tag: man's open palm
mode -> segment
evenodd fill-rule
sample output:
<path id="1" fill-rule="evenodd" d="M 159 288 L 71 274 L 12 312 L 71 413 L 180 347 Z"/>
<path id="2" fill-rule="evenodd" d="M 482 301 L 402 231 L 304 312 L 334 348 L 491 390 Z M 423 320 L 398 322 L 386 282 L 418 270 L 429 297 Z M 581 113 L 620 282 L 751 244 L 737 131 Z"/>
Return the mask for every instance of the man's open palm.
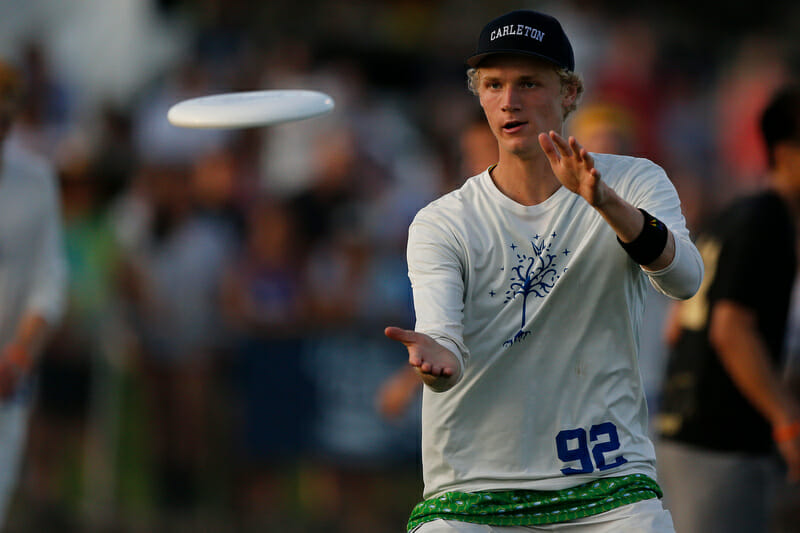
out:
<path id="1" fill-rule="evenodd" d="M 544 152 L 557 179 L 568 189 L 584 198 L 590 205 L 595 206 L 601 203 L 605 198 L 603 185 L 599 171 L 594 166 L 594 160 L 585 148 L 580 145 L 573 136 L 566 140 L 552 130 L 549 134 L 541 133 L 538 138 L 541 147 Z"/>
<path id="2" fill-rule="evenodd" d="M 461 373 L 459 361 L 452 352 L 435 341 L 430 336 L 410 330 L 394 327 L 387 327 L 384 332 L 387 337 L 402 343 L 406 346 L 409 356 L 409 363 L 418 373 L 426 385 L 436 392 L 442 392 L 450 389 L 457 383 Z"/>

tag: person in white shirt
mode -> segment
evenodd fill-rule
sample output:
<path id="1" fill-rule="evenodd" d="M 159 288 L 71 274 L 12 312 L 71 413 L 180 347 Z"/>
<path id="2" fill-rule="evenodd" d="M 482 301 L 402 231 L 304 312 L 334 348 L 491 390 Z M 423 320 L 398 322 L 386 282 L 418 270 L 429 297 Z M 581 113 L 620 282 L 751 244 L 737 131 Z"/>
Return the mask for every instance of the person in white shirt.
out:
<path id="1" fill-rule="evenodd" d="M 509 13 L 489 22 L 480 34 L 477 53 L 468 59 L 470 86 L 477 95 L 499 146 L 498 163 L 422 209 L 410 225 L 407 256 L 416 314 L 415 331 L 387 327 L 384 334 L 408 347 L 410 364 L 425 384 L 422 418 L 423 501 L 413 509 L 407 530 L 428 533 L 443 531 L 520 531 L 566 529 L 573 531 L 674 531 L 670 515 L 661 505 L 653 445 L 648 436 L 648 414 L 637 362 L 639 330 L 647 282 L 671 298 L 686 299 L 696 292 L 704 275 L 701 257 L 689 237 L 676 191 L 662 169 L 646 159 L 588 152 L 573 138 L 564 139 L 560 134 L 583 89 L 569 41 L 557 19 L 527 9 Z"/>
<path id="2" fill-rule="evenodd" d="M 46 162 L 5 143 L 22 97 L 21 76 L 7 63 L 0 61 L 0 528 L 4 524 L 8 506 L 15 487 L 23 454 L 27 422 L 31 401 L 31 372 L 50 332 L 59 320 L 65 303 L 66 263 L 63 250 L 60 208 L 54 171 Z"/>

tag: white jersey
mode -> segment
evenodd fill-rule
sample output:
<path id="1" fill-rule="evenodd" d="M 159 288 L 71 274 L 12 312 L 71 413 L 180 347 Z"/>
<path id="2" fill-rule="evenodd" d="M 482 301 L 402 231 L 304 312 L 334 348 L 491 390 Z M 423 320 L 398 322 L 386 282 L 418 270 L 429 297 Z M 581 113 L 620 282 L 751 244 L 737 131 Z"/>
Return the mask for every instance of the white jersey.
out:
<path id="1" fill-rule="evenodd" d="M 647 434 L 648 416 L 637 360 L 639 330 L 648 275 L 621 248 L 612 229 L 584 199 L 562 187 L 540 205 L 522 206 L 499 192 L 488 171 L 468 179 L 463 187 L 429 204 L 418 213 L 409 231 L 408 260 L 417 317 L 416 328 L 454 351 L 463 363 L 463 378 L 450 390 L 440 394 L 424 388 L 422 441 L 425 499 L 445 492 L 519 489 L 556 490 L 580 484 L 598 477 L 643 473 L 655 479 L 655 453 Z M 601 177 L 625 200 L 662 220 L 676 237 L 676 257 L 670 266 L 649 276 L 654 286 L 669 296 L 684 298 L 694 293 L 702 278 L 702 261 L 689 237 L 676 191 L 661 168 L 644 159 L 593 153 Z"/>
<path id="2" fill-rule="evenodd" d="M 21 318 L 29 313 L 36 313 L 53 326 L 60 318 L 65 303 L 66 263 L 63 252 L 60 208 L 54 173 L 50 165 L 34 156 L 22 152 L 5 143 L 0 161 L 0 350 L 12 342 Z M 4 524 L 7 507 L 15 486 L 23 455 L 30 396 L 21 386 L 14 397 L 0 402 L 0 528 Z"/>
<path id="3" fill-rule="evenodd" d="M 62 229 L 57 186 L 52 167 L 42 159 L 6 144 L 0 163 L 0 346 L 4 346 L 12 340 L 21 317 L 26 313 L 35 312 L 53 326 L 60 318 L 65 302 L 66 268 L 62 238 Z"/>

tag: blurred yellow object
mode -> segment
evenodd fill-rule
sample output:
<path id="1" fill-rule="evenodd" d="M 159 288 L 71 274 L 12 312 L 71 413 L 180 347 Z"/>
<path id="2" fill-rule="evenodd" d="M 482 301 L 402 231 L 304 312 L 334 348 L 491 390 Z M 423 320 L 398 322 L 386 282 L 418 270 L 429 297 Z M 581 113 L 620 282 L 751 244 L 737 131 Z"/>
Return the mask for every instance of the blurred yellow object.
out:
<path id="1" fill-rule="evenodd" d="M 569 125 L 570 133 L 590 152 L 628 155 L 632 153 L 636 144 L 637 132 L 637 125 L 633 114 L 622 107 L 612 104 L 598 102 L 584 105 L 578 108 L 571 120 Z"/>

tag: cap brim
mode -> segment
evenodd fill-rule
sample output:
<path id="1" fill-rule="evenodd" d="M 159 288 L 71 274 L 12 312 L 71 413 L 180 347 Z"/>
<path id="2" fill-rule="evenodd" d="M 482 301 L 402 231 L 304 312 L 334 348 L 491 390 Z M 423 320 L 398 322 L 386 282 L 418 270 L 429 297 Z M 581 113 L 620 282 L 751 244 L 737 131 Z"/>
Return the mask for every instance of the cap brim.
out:
<path id="1" fill-rule="evenodd" d="M 474 55 L 467 58 L 466 63 L 469 67 L 476 68 L 482 60 L 490 56 L 497 55 L 521 55 L 535 57 L 546 61 L 555 65 L 569 70 L 569 67 L 558 62 L 547 56 L 533 52 L 522 51 L 515 49 L 502 49 L 493 51 Z"/>

